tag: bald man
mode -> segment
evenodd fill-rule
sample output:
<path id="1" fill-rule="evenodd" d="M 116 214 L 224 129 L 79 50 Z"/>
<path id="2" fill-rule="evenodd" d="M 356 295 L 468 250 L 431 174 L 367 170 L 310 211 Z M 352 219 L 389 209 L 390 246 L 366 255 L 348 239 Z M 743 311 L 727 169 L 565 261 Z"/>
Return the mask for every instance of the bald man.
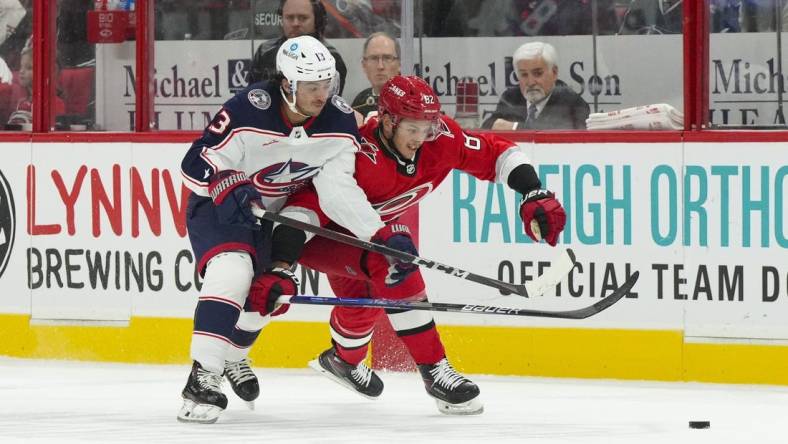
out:
<path id="1" fill-rule="evenodd" d="M 378 99 L 382 86 L 391 78 L 400 73 L 401 66 L 400 61 L 400 46 L 396 39 L 383 32 L 378 32 L 370 35 L 364 43 L 362 61 L 362 67 L 370 83 L 371 87 L 360 92 L 352 102 L 352 107 L 362 115 L 365 119 L 377 113 Z"/>

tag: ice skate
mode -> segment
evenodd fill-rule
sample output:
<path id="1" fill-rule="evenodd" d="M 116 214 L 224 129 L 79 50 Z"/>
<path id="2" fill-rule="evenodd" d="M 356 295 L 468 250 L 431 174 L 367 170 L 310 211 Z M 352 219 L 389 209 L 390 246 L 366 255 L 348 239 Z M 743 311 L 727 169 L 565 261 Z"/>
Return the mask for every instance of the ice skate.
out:
<path id="1" fill-rule="evenodd" d="M 244 401 L 250 410 L 254 410 L 254 402 L 259 395 L 259 383 L 257 378 L 250 366 L 250 360 L 246 358 L 235 362 L 225 361 L 225 370 L 224 374 L 236 395 Z"/>
<path id="2" fill-rule="evenodd" d="M 384 385 L 382 381 L 373 370 L 366 366 L 363 362 L 355 366 L 346 362 L 336 355 L 333 347 L 323 352 L 317 359 L 309 361 L 309 366 L 324 375 L 343 386 L 369 399 L 375 399 L 382 393 Z"/>
<path id="3" fill-rule="evenodd" d="M 205 423 L 213 423 L 217 421 L 220 414 L 227 406 L 227 397 L 221 392 L 222 375 L 203 369 L 198 362 L 194 361 L 187 383 L 182 392 L 184 402 L 177 419 L 182 422 Z"/>
<path id="4" fill-rule="evenodd" d="M 483 405 L 478 397 L 480 392 L 478 386 L 457 372 L 451 365 L 446 358 L 433 365 L 426 364 L 418 366 L 428 394 L 435 399 L 440 412 L 449 415 L 474 415 L 483 413 Z"/>

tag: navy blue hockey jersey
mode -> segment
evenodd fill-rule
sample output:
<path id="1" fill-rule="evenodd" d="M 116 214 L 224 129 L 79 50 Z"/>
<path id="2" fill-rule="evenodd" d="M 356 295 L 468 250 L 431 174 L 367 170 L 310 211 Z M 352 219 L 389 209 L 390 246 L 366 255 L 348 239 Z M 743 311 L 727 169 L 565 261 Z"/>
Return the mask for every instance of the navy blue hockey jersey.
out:
<path id="1" fill-rule="evenodd" d="M 356 121 L 351 107 L 339 96 L 331 97 L 320 114 L 307 120 L 300 126 L 291 126 L 281 107 L 283 102 L 278 84 L 262 82 L 251 85 L 226 102 L 199 139 L 192 144 L 181 165 L 185 185 L 198 194 L 208 196 L 208 182 L 211 175 L 223 170 L 244 171 L 262 196 L 266 209 L 276 212 L 280 209 L 286 197 L 306 185 L 319 174 L 322 179 L 314 183 L 318 196 L 325 187 L 332 187 L 331 195 L 343 200 L 342 208 L 354 208 L 353 202 L 366 203 L 366 197 L 356 184 L 354 177 L 355 155 L 360 145 Z M 341 217 L 351 231 L 368 232 L 376 228 L 357 225 L 366 223 L 352 213 Z"/>

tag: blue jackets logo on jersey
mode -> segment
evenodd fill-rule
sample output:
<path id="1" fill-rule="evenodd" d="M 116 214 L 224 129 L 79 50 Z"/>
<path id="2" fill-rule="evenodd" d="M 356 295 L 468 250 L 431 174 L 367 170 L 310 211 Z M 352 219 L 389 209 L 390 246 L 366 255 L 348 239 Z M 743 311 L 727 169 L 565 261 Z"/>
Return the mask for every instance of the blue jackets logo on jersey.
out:
<path id="1" fill-rule="evenodd" d="M 268 92 L 262 89 L 253 89 L 248 92 L 247 96 L 250 103 L 255 107 L 261 110 L 265 110 L 269 108 L 271 104 L 271 97 Z"/>
<path id="2" fill-rule="evenodd" d="M 334 95 L 331 100 L 335 107 L 341 111 L 347 114 L 352 114 L 353 110 L 342 97 L 338 95 Z"/>
<path id="3" fill-rule="evenodd" d="M 9 183 L 0 170 L 0 276 L 1 278 L 10 259 L 15 237 L 15 209 L 13 197 Z"/>
<path id="4" fill-rule="evenodd" d="M 279 197 L 291 194 L 306 185 L 310 179 L 318 173 L 321 167 L 319 166 L 313 166 L 299 162 L 295 162 L 291 159 L 286 162 L 282 162 L 271 165 L 255 173 L 252 177 L 252 181 L 260 193 L 265 196 L 272 197 Z"/>

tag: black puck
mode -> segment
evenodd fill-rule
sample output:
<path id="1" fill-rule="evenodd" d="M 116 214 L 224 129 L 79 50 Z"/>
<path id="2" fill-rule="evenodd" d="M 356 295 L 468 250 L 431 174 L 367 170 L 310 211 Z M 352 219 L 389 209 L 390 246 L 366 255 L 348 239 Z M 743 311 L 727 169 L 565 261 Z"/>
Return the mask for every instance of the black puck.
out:
<path id="1" fill-rule="evenodd" d="M 710 428 L 710 421 L 689 421 L 689 427 L 695 429 L 706 429 Z"/>

